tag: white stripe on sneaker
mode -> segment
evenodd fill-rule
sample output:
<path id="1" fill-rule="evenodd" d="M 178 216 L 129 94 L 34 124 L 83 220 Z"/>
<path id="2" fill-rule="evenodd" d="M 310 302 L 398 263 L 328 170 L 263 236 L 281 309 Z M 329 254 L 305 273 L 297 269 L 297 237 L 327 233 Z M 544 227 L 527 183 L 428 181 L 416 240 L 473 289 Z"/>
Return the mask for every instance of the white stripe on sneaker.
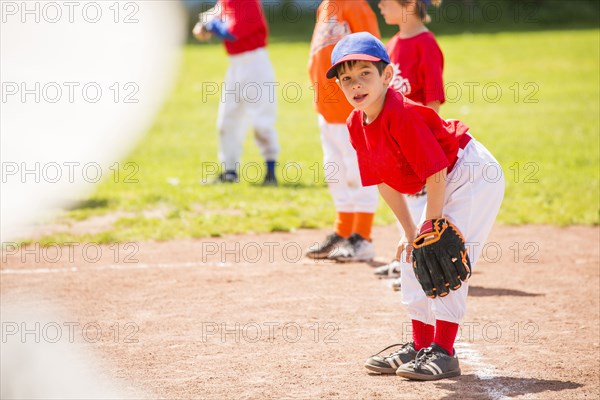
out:
<path id="1" fill-rule="evenodd" d="M 428 370 L 434 375 L 435 375 L 439 374 L 438 370 L 434 368 L 431 364 L 427 364 L 429 365 L 425 365 L 422 367 Z"/>
<path id="2" fill-rule="evenodd" d="M 398 358 L 397 354 L 396 356 L 390 358 L 389 364 L 394 368 L 398 368 L 400 364 Z"/>
<path id="3" fill-rule="evenodd" d="M 430 363 L 429 365 L 436 369 L 438 374 L 442 374 L 443 372 L 439 366 L 434 363 Z"/>

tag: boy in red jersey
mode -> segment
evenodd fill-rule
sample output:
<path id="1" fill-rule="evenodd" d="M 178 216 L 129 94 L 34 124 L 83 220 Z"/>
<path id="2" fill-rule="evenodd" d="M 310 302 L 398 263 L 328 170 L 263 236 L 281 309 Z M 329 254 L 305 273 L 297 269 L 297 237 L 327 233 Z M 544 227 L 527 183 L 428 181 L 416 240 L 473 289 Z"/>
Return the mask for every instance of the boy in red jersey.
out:
<path id="1" fill-rule="evenodd" d="M 426 295 L 424 279 L 419 280 L 412 268 L 418 270 L 422 265 L 410 264 L 415 239 L 434 233 L 430 230 L 441 221 L 452 224 L 464 241 L 474 245 L 469 249 L 470 267 L 474 268 L 500 208 L 504 192 L 504 178 L 499 164 L 484 146 L 473 139 L 464 123 L 456 120 L 443 120 L 433 109 L 415 103 L 388 86 L 393 77 L 393 69 L 383 44 L 368 32 L 348 35 L 337 44 L 332 54 L 332 65 L 327 73 L 328 77 L 337 77 L 340 86 L 350 104 L 355 108 L 347 120 L 351 141 L 357 153 L 363 186 L 376 185 L 404 229 L 406 240 L 398 246 L 400 252 L 406 250 L 406 258 L 402 260 L 402 303 L 407 306 L 413 328 L 413 341 L 405 344 L 397 351 L 383 357 L 376 355 L 366 360 L 365 368 L 380 373 L 395 373 L 406 378 L 418 380 L 436 380 L 460 375 L 459 362 L 453 347 L 459 325 L 465 316 L 468 281 L 438 296 Z M 427 186 L 428 197 L 420 228 L 414 223 L 404 198 Z M 431 268 L 433 281 L 440 277 Z"/>
<path id="2" fill-rule="evenodd" d="M 266 162 L 266 173 L 263 185 L 277 185 L 275 170 L 276 159 L 279 153 L 279 145 L 275 128 L 276 110 L 275 98 L 273 94 L 274 71 L 266 50 L 268 31 L 266 20 L 259 0 L 219 0 L 214 8 L 200 15 L 200 20 L 194 28 L 193 33 L 198 40 L 205 41 L 214 36 L 222 40 L 229 56 L 230 66 L 226 74 L 218 113 L 217 124 L 219 132 L 219 159 L 224 169 L 215 182 L 237 182 L 243 143 L 249 120 L 254 130 L 256 141 Z"/>

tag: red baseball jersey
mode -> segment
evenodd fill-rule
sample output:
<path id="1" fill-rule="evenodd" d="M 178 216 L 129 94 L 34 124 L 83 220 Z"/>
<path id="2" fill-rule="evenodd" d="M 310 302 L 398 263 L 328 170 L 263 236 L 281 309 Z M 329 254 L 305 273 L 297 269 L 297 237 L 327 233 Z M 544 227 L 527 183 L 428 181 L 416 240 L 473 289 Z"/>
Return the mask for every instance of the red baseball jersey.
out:
<path id="1" fill-rule="evenodd" d="M 390 39 L 386 46 L 394 72 L 394 77 L 390 86 L 412 100 L 425 105 L 430 102 L 437 101 L 443 103 L 445 99 L 442 74 L 444 61 L 442 52 L 433 34 L 427 31 L 410 38 L 402 39 L 399 32 Z"/>
<path id="2" fill-rule="evenodd" d="M 267 43 L 268 29 L 263 10 L 259 0 L 220 0 L 221 6 L 221 19 L 226 23 L 228 30 L 237 40 L 233 41 L 225 40 L 224 44 L 228 54 L 233 55 L 265 47 Z"/>
<path id="3" fill-rule="evenodd" d="M 427 178 L 445 168 L 450 171 L 458 159 L 458 149 L 463 148 L 471 138 L 467 133 L 469 128 L 459 120 L 444 120 L 432 109 L 412 101 L 393 89 L 388 87 L 383 108 L 377 118 L 368 125 L 363 125 L 363 111 L 355 110 L 348 116 L 347 124 L 349 129 L 351 142 L 357 153 L 360 172 L 363 186 L 367 186 L 385 183 L 403 194 L 413 194 L 419 192 L 425 184 Z"/>

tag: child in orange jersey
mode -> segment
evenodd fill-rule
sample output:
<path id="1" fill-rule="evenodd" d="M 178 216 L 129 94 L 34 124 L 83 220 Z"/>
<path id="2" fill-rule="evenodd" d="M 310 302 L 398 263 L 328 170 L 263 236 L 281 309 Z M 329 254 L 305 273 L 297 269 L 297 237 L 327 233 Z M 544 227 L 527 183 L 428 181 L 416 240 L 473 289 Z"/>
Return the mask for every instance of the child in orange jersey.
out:
<path id="1" fill-rule="evenodd" d="M 352 33 L 366 31 L 380 37 L 376 17 L 366 0 L 325 0 L 318 6 L 316 23 L 312 38 L 309 62 L 309 74 L 315 92 L 314 105 L 317 112 L 324 157 L 324 170 L 329 189 L 333 199 L 337 215 L 334 230 L 322 243 L 317 243 L 309 248 L 306 255 L 315 259 L 333 259 L 337 261 L 369 261 L 375 256 L 375 250 L 370 238 L 374 214 L 378 201 L 378 193 L 375 187 L 361 187 L 356 153 L 350 143 L 348 130 L 345 122 L 352 109 L 334 79 L 325 79 L 325 74 L 330 66 L 331 54 L 336 43 L 344 37 Z"/>

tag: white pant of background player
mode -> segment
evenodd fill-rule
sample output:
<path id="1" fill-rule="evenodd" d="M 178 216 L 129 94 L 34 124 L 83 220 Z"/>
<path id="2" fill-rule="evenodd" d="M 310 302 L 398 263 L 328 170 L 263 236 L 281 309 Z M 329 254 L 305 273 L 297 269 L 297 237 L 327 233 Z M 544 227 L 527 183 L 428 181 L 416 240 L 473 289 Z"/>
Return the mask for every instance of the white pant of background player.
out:
<path id="1" fill-rule="evenodd" d="M 219 132 L 219 159 L 226 170 L 237 170 L 241 158 L 244 139 L 249 125 L 253 128 L 255 135 L 255 141 L 260 150 L 261 154 L 265 160 L 276 160 L 279 153 L 279 145 L 275 128 L 276 114 L 276 82 L 273 68 L 265 48 L 260 48 L 240 54 L 229 56 L 230 65 L 226 75 L 221 94 L 221 101 L 218 113 L 217 125 Z"/>
<path id="2" fill-rule="evenodd" d="M 504 194 L 504 178 L 500 165 L 483 145 L 472 139 L 459 153 L 459 159 L 447 178 L 443 215 L 456 225 L 463 235 L 467 246 L 472 269 L 474 269 L 497 216 Z M 401 287 L 402 303 L 407 306 L 410 318 L 435 326 L 435 319 L 461 324 L 466 311 L 466 301 L 469 284 L 465 281 L 459 290 L 451 291 L 446 297 L 431 299 L 427 298 L 415 276 L 412 265 L 402 260 L 401 275 Z M 424 211 L 419 222 L 423 222 L 425 218 Z"/>
<path id="3" fill-rule="evenodd" d="M 356 212 L 365 213 L 375 213 L 378 203 L 378 191 L 376 186 L 362 187 L 356 152 L 350 143 L 349 132 L 346 124 L 329 123 L 320 114 L 318 120 L 321 136 L 323 152 L 325 179 L 333 199 L 336 212 L 352 213 Z"/>

